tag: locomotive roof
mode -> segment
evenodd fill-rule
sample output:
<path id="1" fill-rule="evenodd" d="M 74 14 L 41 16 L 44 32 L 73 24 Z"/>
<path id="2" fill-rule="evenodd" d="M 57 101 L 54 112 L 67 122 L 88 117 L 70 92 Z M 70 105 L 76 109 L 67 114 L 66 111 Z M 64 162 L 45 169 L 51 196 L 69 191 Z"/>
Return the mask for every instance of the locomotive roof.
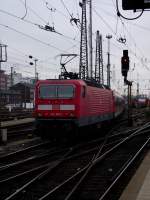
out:
<path id="1" fill-rule="evenodd" d="M 86 85 L 86 84 L 83 80 L 79 79 L 49 79 L 47 80 L 40 80 L 36 83 L 39 84 L 41 83 L 46 84 L 50 84 L 48 83 L 57 84 L 69 84 L 67 83 L 72 84 Z"/>
<path id="2" fill-rule="evenodd" d="M 105 89 L 110 89 L 105 85 L 99 84 L 95 82 L 89 80 L 75 79 L 49 79 L 45 80 L 40 80 L 36 83 L 39 85 L 40 83 L 47 84 L 51 83 L 54 84 L 69 84 L 67 83 L 71 84 L 82 85 L 86 85 L 94 87 L 97 87 Z"/>

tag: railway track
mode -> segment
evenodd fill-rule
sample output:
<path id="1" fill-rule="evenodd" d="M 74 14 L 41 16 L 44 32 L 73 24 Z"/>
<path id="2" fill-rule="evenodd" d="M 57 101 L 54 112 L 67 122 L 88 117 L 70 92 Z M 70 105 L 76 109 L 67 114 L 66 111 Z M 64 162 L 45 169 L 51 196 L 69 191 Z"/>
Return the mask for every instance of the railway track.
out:
<path id="1" fill-rule="evenodd" d="M 10 120 L 19 119 L 25 118 L 32 117 L 32 114 L 33 110 L 29 110 L 17 109 L 17 110 L 15 109 L 11 111 L 10 111 L 6 109 L 0 109 L 0 121 L 6 121 Z"/>
<path id="2" fill-rule="evenodd" d="M 8 141 L 14 141 L 19 140 L 23 138 L 26 138 L 30 136 L 33 136 L 35 128 L 34 130 L 34 127 L 30 126 L 32 127 L 28 126 L 30 127 L 23 128 L 19 130 L 13 130 L 15 131 L 12 130 L 8 131 L 8 136 L 7 134 Z"/>
<path id="3" fill-rule="evenodd" d="M 100 198 L 100 194 L 104 189 L 100 189 L 100 185 L 103 186 L 105 185 L 105 190 L 109 187 L 108 183 L 113 182 L 112 181 L 116 175 L 121 173 L 121 169 L 129 163 L 129 159 L 131 162 L 131 150 L 133 145 L 137 146 L 135 151 L 132 154 L 132 158 L 141 147 L 147 141 L 147 136 L 143 137 L 145 130 L 145 135 L 149 128 L 149 124 L 145 125 L 139 130 L 131 130 L 128 132 L 115 134 L 108 135 L 102 142 L 102 138 L 97 141 L 90 142 L 85 144 L 78 145 L 71 148 L 69 147 L 64 153 L 60 155 L 59 159 L 54 160 L 42 165 L 22 173 L 20 176 L 15 175 L 11 178 L 9 177 L 1 182 L 1 195 L 2 199 L 30 199 L 31 196 L 33 200 L 34 199 L 95 199 Z M 10 192 L 6 191 L 6 186 L 9 187 L 9 191 Z M 139 143 L 140 139 L 143 138 L 142 140 L 143 144 Z M 16 179 L 20 181 L 15 185 Z M 99 183 L 97 188 L 95 183 Z M 118 148 L 123 149 L 118 151 Z M 135 139 L 137 140 L 135 145 Z M 113 136 L 115 139 L 112 140 Z M 127 145 L 128 148 L 124 147 Z M 117 163 L 119 162 L 119 167 Z M 115 164 L 117 166 L 114 168 Z"/>
<path id="4" fill-rule="evenodd" d="M 32 112 L 26 112 L 22 113 L 18 112 L 19 113 L 12 113 L 4 114 L 0 114 L 0 121 L 7 121 L 17 119 L 29 118 L 32 117 Z"/>
<path id="5" fill-rule="evenodd" d="M 11 121 L 5 122 L 1 122 L 0 127 L 0 132 L 1 132 L 5 129 L 7 133 L 7 142 L 11 142 L 17 140 L 22 140 L 24 138 L 28 138 L 30 135 L 30 137 L 34 135 L 34 130 L 35 130 L 34 126 L 34 122 L 33 122 L 29 120 L 29 123 L 28 121 L 24 123 L 25 122 L 21 122 L 17 120 L 13 120 Z M 1 136 L 0 134 L 0 139 L 2 140 Z M 3 124 L 4 123 L 6 124 Z"/>

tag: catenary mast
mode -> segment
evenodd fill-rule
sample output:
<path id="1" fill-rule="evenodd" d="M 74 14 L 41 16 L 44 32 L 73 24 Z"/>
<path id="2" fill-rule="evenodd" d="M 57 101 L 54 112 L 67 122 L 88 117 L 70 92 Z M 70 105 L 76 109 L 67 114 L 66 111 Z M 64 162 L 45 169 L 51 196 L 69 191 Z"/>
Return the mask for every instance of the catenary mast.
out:
<path id="1" fill-rule="evenodd" d="M 80 59 L 79 74 L 79 78 L 84 79 L 88 79 L 89 75 L 88 64 L 88 54 L 87 37 L 87 26 L 86 9 L 86 0 L 82 0 L 82 1 L 83 2 L 78 4 L 80 5 L 82 9 L 82 13 L 81 28 L 81 33 L 80 50 Z"/>
<path id="2" fill-rule="evenodd" d="M 89 61 L 90 73 L 90 77 L 92 80 L 93 74 L 93 53 L 92 38 L 92 0 L 88 0 L 89 4 Z"/>
<path id="3" fill-rule="evenodd" d="M 97 83 L 102 84 L 104 84 L 104 80 L 103 69 L 103 58 L 102 54 L 103 56 L 102 49 L 102 35 L 99 34 L 99 31 L 97 31 L 96 38 L 96 49 L 95 64 L 95 77 L 94 77 Z"/>

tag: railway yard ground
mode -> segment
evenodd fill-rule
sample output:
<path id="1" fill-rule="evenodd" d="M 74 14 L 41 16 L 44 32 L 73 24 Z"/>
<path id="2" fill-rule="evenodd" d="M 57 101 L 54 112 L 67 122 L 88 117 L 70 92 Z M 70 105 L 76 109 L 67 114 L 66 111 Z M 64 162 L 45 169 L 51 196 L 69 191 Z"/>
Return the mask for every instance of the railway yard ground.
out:
<path id="1" fill-rule="evenodd" d="M 150 194 L 149 190 L 150 180 L 150 154 L 149 150 L 150 144 L 150 112 L 148 108 L 144 109 L 133 109 L 133 126 L 128 126 L 126 115 L 116 121 L 112 124 L 98 131 L 98 136 L 93 136 L 93 129 L 83 133 L 84 137 L 80 137 L 73 142 L 52 140 L 54 141 L 42 140 L 34 135 L 34 127 L 33 122 L 23 124 L 16 120 L 16 126 L 11 122 L 5 120 L 6 124 L 13 124 L 13 126 L 7 126 L 7 141 L 0 144 L 0 200 L 19 199 L 41 199 L 39 200 L 47 199 L 66 200 L 70 199 L 93 200 L 132 200 L 150 200 Z M 28 121 L 28 117 L 25 121 Z"/>

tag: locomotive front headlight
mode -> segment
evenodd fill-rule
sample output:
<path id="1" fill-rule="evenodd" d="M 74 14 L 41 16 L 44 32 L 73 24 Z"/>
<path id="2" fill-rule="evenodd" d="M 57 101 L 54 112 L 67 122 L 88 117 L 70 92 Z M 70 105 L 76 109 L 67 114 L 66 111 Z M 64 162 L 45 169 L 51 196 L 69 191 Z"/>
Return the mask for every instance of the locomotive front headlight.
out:
<path id="1" fill-rule="evenodd" d="M 70 115 L 70 117 L 74 117 L 75 116 L 73 112 L 71 112 Z"/>
<path id="2" fill-rule="evenodd" d="M 38 113 L 38 116 L 41 117 L 43 115 L 40 113 Z"/>

